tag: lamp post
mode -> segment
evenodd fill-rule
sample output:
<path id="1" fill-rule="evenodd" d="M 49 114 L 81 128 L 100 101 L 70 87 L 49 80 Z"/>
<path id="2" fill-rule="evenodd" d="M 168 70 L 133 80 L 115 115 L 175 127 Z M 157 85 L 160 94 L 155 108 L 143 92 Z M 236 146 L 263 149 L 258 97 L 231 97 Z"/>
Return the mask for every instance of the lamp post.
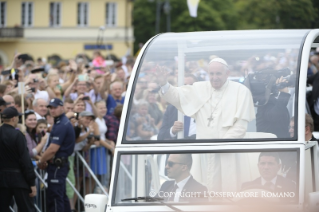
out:
<path id="1" fill-rule="evenodd" d="M 171 30 L 171 25 L 170 27 L 171 23 L 170 14 L 171 9 L 170 2 L 171 1 L 167 0 L 166 1 L 163 8 L 165 13 L 167 16 L 167 32 L 170 32 Z"/>

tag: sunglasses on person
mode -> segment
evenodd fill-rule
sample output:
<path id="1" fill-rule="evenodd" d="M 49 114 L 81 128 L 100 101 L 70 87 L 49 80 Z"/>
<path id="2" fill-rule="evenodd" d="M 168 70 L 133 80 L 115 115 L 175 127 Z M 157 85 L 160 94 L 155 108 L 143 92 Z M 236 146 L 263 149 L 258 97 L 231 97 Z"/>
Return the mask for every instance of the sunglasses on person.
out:
<path id="1" fill-rule="evenodd" d="M 183 163 L 174 162 L 170 161 L 167 161 L 166 163 L 169 167 L 173 167 L 175 164 L 179 164 L 186 165 Z"/>

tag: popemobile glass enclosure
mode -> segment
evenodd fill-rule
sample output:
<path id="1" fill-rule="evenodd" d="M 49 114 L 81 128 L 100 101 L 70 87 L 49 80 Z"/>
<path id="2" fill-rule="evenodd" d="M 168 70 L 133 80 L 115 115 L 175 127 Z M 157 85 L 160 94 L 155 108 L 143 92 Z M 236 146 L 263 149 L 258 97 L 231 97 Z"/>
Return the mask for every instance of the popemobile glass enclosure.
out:
<path id="1" fill-rule="evenodd" d="M 150 39 L 139 54 L 130 79 L 124 106 L 114 159 L 111 185 L 108 200 L 101 200 L 99 195 L 87 195 L 86 200 L 86 211 L 99 211 L 91 205 L 100 207 L 102 211 L 264 211 L 319 211 L 319 154 L 318 141 L 305 141 L 305 114 L 310 113 L 306 101 L 306 92 L 310 89 L 306 87 L 308 63 L 310 52 L 319 46 L 319 30 L 249 30 L 245 31 L 221 31 L 161 34 Z"/>

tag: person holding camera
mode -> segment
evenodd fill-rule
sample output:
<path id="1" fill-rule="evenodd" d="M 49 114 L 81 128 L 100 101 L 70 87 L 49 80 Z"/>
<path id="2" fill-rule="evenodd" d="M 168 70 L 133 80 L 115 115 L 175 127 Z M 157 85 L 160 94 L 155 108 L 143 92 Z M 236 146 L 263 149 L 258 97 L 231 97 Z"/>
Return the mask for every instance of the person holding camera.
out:
<path id="1" fill-rule="evenodd" d="M 55 98 L 50 101 L 48 106 L 51 116 L 54 117 L 54 124 L 52 129 L 50 133 L 50 138 L 46 149 L 41 158 L 38 162 L 38 166 L 41 170 L 46 168 L 46 163 L 48 163 L 47 168 L 48 177 L 47 180 L 48 184 L 47 195 L 47 205 L 48 211 L 71 211 L 69 200 L 66 194 L 66 179 L 69 169 L 68 157 L 73 153 L 75 144 L 75 135 L 73 127 L 68 118 L 64 115 L 63 103 L 60 99 Z"/>
<path id="2" fill-rule="evenodd" d="M 89 150 L 90 148 L 94 143 L 99 135 L 99 130 L 98 126 L 95 122 L 94 120 L 95 118 L 94 114 L 88 111 L 84 111 L 80 113 L 79 113 L 77 118 L 78 120 L 75 127 L 74 128 L 76 136 L 76 144 L 74 150 L 76 152 L 80 152 L 85 159 L 88 165 L 89 163 L 90 165 Z M 89 183 L 89 177 L 88 179 L 89 174 L 87 170 L 85 170 L 85 176 L 82 175 L 83 171 L 83 166 L 76 166 L 79 164 L 76 164 L 75 167 L 79 167 L 79 169 L 76 169 L 76 182 L 77 186 L 83 184 L 81 183 L 83 179 L 84 178 L 86 182 L 85 184 L 86 186 L 85 190 L 88 194 L 92 192 L 89 188 L 93 189 L 93 185 Z M 76 197 L 75 195 L 74 202 L 76 202 Z"/>
<path id="3" fill-rule="evenodd" d="M 275 90 L 270 96 L 268 102 L 263 106 L 258 107 L 256 115 L 256 124 L 257 132 L 264 132 L 276 134 L 277 138 L 289 138 L 289 129 L 290 115 L 287 106 L 291 95 L 289 93 L 288 87 L 284 84 L 288 81 L 282 77 L 281 77 L 276 80 L 276 89 L 279 89 L 279 91 Z"/>

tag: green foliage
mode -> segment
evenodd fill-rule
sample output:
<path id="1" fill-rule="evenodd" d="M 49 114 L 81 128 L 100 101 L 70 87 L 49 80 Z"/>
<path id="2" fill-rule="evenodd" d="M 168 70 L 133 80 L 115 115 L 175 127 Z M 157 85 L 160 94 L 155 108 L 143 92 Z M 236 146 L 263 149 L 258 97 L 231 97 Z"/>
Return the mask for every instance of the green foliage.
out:
<path id="1" fill-rule="evenodd" d="M 171 10 L 171 32 L 178 32 L 202 31 L 219 30 L 252 29 L 281 29 L 308 28 L 319 27 L 319 0 L 201 0 L 197 12 L 197 18 L 190 17 L 187 5 L 187 0 L 170 0 Z M 151 1 L 147 0 L 134 0 L 133 21 L 135 39 L 135 50 L 136 52 L 138 43 L 144 43 L 153 36 L 155 35 L 156 13 L 156 0 Z M 161 0 L 162 4 L 160 24 L 160 33 L 167 31 L 167 17 L 163 10 L 163 5 L 166 0 Z"/>

